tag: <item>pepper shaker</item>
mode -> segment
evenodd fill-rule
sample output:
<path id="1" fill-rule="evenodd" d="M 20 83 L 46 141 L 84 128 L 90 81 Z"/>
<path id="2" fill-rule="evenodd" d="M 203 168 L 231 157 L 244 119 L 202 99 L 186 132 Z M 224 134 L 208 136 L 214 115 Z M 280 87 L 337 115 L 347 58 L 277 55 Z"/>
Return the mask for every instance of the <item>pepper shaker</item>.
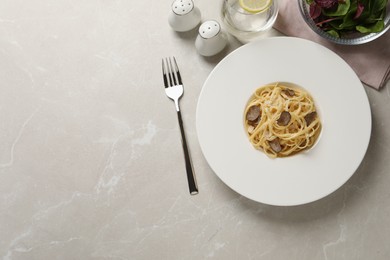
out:
<path id="1" fill-rule="evenodd" d="M 168 17 L 168 21 L 173 30 L 180 32 L 188 31 L 193 29 L 200 23 L 201 19 L 201 15 L 200 11 L 194 4 L 193 0 L 175 0 L 172 4 L 170 13 Z"/>
<path id="2" fill-rule="evenodd" d="M 222 30 L 220 25 L 217 21 L 213 20 L 208 20 L 201 24 L 198 35 L 195 42 L 195 46 L 199 54 L 206 56 L 212 56 L 218 53 L 224 49 L 227 43 L 226 36 Z"/>

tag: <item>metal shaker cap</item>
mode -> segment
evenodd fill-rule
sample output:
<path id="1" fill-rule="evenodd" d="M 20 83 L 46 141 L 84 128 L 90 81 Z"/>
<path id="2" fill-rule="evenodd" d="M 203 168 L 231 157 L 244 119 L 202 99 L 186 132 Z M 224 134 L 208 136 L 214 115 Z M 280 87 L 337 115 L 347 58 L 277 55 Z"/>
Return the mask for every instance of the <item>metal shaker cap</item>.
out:
<path id="1" fill-rule="evenodd" d="M 221 29 L 220 24 L 216 21 L 212 20 L 207 21 L 203 22 L 199 29 L 199 34 L 202 38 L 207 39 L 213 38 L 214 37 L 219 34 L 219 33 Z"/>
<path id="2" fill-rule="evenodd" d="M 192 11 L 193 7 L 194 9 L 194 4 L 192 0 L 175 0 L 172 4 L 172 9 L 175 14 L 180 15 L 185 15 Z"/>

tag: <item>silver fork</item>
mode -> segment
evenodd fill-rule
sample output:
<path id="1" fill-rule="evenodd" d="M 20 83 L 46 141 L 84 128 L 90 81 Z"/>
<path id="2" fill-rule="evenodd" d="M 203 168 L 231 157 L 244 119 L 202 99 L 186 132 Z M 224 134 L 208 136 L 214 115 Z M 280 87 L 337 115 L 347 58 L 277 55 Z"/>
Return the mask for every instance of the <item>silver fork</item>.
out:
<path id="1" fill-rule="evenodd" d="M 198 189 L 194 172 L 186 140 L 180 109 L 179 104 L 179 100 L 183 94 L 183 85 L 180 73 L 177 64 L 175 57 L 171 58 L 167 58 L 162 60 L 162 66 L 163 76 L 165 88 L 165 92 L 168 97 L 174 101 L 178 117 L 179 124 L 181 133 L 182 145 L 184 153 L 185 163 L 190 194 L 193 195 L 198 194 Z"/>

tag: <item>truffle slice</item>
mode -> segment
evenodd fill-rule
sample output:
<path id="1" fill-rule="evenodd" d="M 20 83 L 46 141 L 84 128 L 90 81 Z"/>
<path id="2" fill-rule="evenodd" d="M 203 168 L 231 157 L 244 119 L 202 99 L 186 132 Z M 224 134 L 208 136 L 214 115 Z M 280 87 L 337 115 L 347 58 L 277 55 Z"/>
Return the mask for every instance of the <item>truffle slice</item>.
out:
<path id="1" fill-rule="evenodd" d="M 279 138 L 277 138 L 271 141 L 268 141 L 269 144 L 271 148 L 274 152 L 279 153 L 282 149 L 281 145 L 280 144 Z"/>
<path id="2" fill-rule="evenodd" d="M 286 88 L 288 89 L 283 89 L 282 92 L 287 95 L 287 96 L 292 97 L 295 95 L 295 91 L 291 89 L 290 89 Z"/>
<path id="3" fill-rule="evenodd" d="M 277 121 L 278 125 L 283 126 L 287 126 L 291 119 L 291 114 L 287 111 L 283 111 L 280 116 L 278 120 Z"/>
<path id="4" fill-rule="evenodd" d="M 259 106 L 255 105 L 255 106 L 250 107 L 246 115 L 246 119 L 249 121 L 255 121 L 260 117 L 261 111 Z"/>
<path id="5" fill-rule="evenodd" d="M 304 118 L 306 122 L 306 125 L 309 126 L 315 119 L 317 115 L 317 112 L 315 111 L 313 112 L 312 112 L 306 115 Z"/>

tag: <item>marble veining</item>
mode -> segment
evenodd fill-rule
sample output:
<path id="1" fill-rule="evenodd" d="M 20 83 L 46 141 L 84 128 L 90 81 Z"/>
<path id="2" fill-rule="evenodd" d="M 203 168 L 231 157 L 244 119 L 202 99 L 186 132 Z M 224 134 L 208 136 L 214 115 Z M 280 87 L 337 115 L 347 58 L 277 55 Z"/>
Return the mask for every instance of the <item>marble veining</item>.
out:
<path id="1" fill-rule="evenodd" d="M 0 260 L 63 259 L 300 259 L 320 260 L 343 259 L 390 259 L 390 219 L 389 159 L 390 153 L 389 83 L 380 92 L 365 86 L 373 114 L 373 132 L 367 154 L 359 168 L 349 181 L 337 191 L 320 201 L 296 207 L 275 207 L 254 202 L 234 192 L 221 182 L 208 165 L 199 147 L 195 126 L 197 101 L 203 84 L 210 72 L 224 56 L 241 45 L 230 37 L 228 47 L 217 56 L 205 58 L 197 54 L 194 44 L 197 32 L 175 33 L 166 23 L 171 1 L 146 1 L 60 0 L 56 1 L 42 0 L 29 2 L 2 0 L 0 12 Z M 189 196 L 177 118 L 173 103 L 165 96 L 161 72 L 161 58 L 173 55 L 177 58 L 185 85 L 185 93 L 181 101 L 182 114 L 200 192 L 197 196 Z M 219 1 L 195 1 L 204 19 L 219 19 Z M 275 31 L 270 31 L 270 37 L 281 35 Z"/>

